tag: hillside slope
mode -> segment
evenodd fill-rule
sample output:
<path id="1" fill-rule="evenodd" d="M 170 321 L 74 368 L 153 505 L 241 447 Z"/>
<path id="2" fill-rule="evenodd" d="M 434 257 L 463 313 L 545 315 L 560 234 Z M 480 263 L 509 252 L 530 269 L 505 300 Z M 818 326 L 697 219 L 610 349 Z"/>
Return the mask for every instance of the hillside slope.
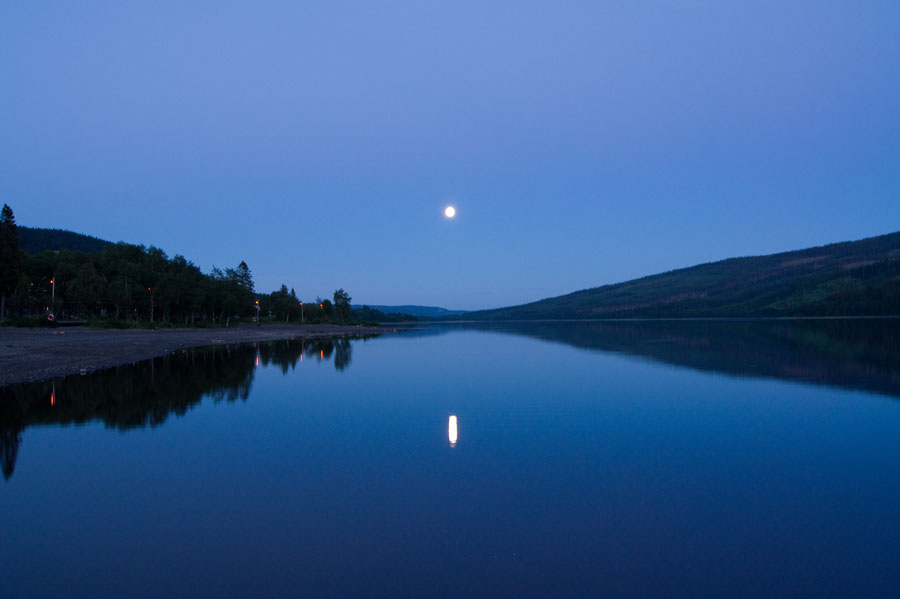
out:
<path id="1" fill-rule="evenodd" d="M 465 311 L 459 310 L 452 310 L 440 307 L 409 305 L 396 306 L 378 305 L 368 305 L 368 308 L 377 310 L 387 314 L 406 314 L 419 317 L 434 318 L 450 317 L 460 315 L 465 313 Z M 363 308 L 363 306 L 354 305 L 353 308 L 358 309 Z"/>
<path id="2" fill-rule="evenodd" d="M 465 319 L 545 319 L 798 316 L 900 315 L 900 231 L 887 235 L 764 256 L 735 258 L 667 272 L 617 284 L 603 286 L 513 307 L 466 313 Z"/>
<path id="3" fill-rule="evenodd" d="M 64 249 L 89 253 L 99 252 L 112 242 L 99 239 L 94 237 L 65 230 L 28 227 L 17 226 L 21 249 L 30 254 L 37 254 L 47 250 L 56 251 Z"/>

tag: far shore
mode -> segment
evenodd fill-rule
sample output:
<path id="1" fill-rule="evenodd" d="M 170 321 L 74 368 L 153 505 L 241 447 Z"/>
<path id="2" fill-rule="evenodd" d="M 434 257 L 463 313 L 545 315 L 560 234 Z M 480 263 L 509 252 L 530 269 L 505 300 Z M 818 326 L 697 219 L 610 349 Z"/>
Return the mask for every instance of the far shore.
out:
<path id="1" fill-rule="evenodd" d="M 245 326 L 231 328 L 197 329 L 124 330 L 77 328 L 35 329 L 0 327 L 0 386 L 45 380 L 56 377 L 91 372 L 161 356 L 180 348 L 286 339 L 308 339 L 325 337 L 358 336 L 393 332 L 388 328 L 333 325 L 279 325 Z"/>

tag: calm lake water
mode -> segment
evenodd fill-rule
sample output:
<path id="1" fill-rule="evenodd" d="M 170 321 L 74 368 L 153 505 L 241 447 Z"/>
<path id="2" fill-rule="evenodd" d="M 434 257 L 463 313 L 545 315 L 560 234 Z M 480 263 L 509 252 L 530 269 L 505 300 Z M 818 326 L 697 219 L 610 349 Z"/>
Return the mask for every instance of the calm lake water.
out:
<path id="1" fill-rule="evenodd" d="M 900 320 L 854 321 L 547 323 L 433 327 L 362 340 L 278 343 L 194 350 L 98 374 L 0 389 L 0 435 L 4 480 L 0 480 L 0 596 L 492 596 L 900 596 Z"/>

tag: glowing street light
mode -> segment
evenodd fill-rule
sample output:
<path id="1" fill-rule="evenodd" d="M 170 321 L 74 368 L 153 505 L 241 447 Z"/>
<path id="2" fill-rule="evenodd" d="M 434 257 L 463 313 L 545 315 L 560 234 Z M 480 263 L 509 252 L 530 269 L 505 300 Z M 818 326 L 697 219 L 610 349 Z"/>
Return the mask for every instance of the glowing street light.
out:
<path id="1" fill-rule="evenodd" d="M 255 300 L 255 306 L 257 313 L 256 322 L 257 320 L 257 326 L 261 326 L 260 317 L 260 308 L 259 299 Z"/>
<path id="2" fill-rule="evenodd" d="M 301 324 L 305 323 L 304 322 L 303 301 L 299 302 L 301 310 Z M 302 354 L 301 352 L 301 356 L 302 358 Z"/>

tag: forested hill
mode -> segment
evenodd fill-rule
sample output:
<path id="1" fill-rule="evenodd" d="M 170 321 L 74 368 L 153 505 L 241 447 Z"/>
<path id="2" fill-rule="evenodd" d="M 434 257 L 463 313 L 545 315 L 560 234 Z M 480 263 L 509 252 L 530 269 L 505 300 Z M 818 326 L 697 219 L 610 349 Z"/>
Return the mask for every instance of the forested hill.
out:
<path id="1" fill-rule="evenodd" d="M 351 296 L 342 288 L 334 291 L 332 300 L 316 297 L 315 302 L 305 302 L 285 284 L 269 294 L 256 290 L 249 266 L 243 260 L 235 268 L 212 268 L 208 274 L 180 254 L 170 258 L 159 247 L 110 242 L 64 230 L 33 228 L 16 225 L 12 208 L 4 203 L 0 217 L 0 324 L 27 326 L 47 325 L 59 321 L 84 320 L 104 326 L 229 326 L 232 321 L 265 321 L 318 323 L 323 322 L 346 323 L 352 319 Z"/>
<path id="2" fill-rule="evenodd" d="M 86 235 L 65 230 L 27 227 L 23 226 L 17 226 L 21 250 L 29 254 L 38 254 L 46 250 L 56 251 L 65 249 L 88 253 L 101 252 L 110 242 Z"/>
<path id="3" fill-rule="evenodd" d="M 388 314 L 402 314 L 428 318 L 440 318 L 456 316 L 466 313 L 460 310 L 452 310 L 439 307 L 412 305 L 393 306 L 381 305 L 370 305 L 366 307 Z M 353 306 L 354 310 L 365 306 Z"/>
<path id="4" fill-rule="evenodd" d="M 603 286 L 513 307 L 467 313 L 463 318 L 476 320 L 622 318 L 813 316 L 900 315 L 900 232 L 881 236 L 765 256 L 734 258 L 672 271 L 617 284 Z"/>

